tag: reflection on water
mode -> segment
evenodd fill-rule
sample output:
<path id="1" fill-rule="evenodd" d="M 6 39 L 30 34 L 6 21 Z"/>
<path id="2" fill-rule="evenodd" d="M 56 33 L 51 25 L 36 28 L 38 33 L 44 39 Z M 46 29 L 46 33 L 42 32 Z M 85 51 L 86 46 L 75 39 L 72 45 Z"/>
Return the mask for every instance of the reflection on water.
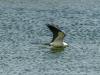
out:
<path id="1" fill-rule="evenodd" d="M 51 48 L 51 52 L 54 53 L 59 53 L 65 50 L 63 49 L 65 48 Z"/>

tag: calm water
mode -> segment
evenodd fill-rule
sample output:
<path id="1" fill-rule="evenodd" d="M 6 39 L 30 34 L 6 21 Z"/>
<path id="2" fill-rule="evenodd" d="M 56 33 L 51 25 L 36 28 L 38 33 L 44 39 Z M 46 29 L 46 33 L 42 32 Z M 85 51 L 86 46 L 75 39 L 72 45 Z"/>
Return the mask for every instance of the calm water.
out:
<path id="1" fill-rule="evenodd" d="M 42 0 L 33 0 L 35 1 L 29 0 L 0 0 L 0 75 L 100 75 L 100 6 L 100 1 L 98 0 L 86 0 L 82 1 L 78 0 L 74 1 L 75 0 L 56 0 L 52 1 Z M 47 45 L 44 44 L 50 42 L 52 37 L 52 33 L 48 30 L 45 24 L 48 23 L 53 23 L 58 24 L 61 29 L 66 33 L 66 36 L 64 40 L 69 44 L 69 47 L 68 47 L 64 49 L 53 50 Z"/>

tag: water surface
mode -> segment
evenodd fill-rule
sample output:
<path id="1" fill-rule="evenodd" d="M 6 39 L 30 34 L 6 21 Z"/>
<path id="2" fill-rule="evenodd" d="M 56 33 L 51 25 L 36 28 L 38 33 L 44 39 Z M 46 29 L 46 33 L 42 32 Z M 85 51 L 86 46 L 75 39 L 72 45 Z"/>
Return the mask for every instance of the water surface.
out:
<path id="1" fill-rule="evenodd" d="M 100 7 L 100 1 L 98 0 L 86 0 L 82 1 L 78 0 L 56 0 L 52 1 L 42 0 L 14 0 L 1 0 L 0 3 L 0 75 L 95 75 L 100 75 L 100 24 L 99 26 L 100 20 L 100 10 L 99 5 Z M 66 33 L 66 36 L 64 40 L 69 44 L 69 47 L 63 49 L 53 50 L 47 45 L 44 44 L 50 42 L 52 37 L 52 33 L 48 30 L 45 24 L 48 23 L 53 23 L 58 24 L 61 29 Z"/>

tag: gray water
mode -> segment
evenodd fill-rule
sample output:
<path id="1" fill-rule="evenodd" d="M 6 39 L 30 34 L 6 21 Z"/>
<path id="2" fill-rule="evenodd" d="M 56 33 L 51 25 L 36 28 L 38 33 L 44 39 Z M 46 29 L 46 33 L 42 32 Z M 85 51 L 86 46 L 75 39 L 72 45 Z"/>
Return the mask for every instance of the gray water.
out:
<path id="1" fill-rule="evenodd" d="M 0 75 L 100 75 L 100 1 L 98 0 L 52 0 L 54 1 L 48 0 L 0 0 Z M 45 24 L 48 24 L 46 23 L 51 23 L 58 24 L 62 31 L 63 30 L 66 34 L 66 36 L 64 40 L 66 42 L 70 45 L 64 49 L 56 50 L 51 50 L 49 46 L 44 44 L 50 42 L 52 37 L 52 34 L 48 29 Z"/>

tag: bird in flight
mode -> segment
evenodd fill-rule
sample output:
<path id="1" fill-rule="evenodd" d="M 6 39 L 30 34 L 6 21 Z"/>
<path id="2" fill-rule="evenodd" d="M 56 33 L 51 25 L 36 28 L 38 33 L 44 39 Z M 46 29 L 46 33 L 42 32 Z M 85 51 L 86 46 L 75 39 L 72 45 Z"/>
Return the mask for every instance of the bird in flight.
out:
<path id="1" fill-rule="evenodd" d="M 46 24 L 47 26 L 53 34 L 53 37 L 51 41 L 50 46 L 58 48 L 65 47 L 69 45 L 63 41 L 65 36 L 65 33 L 61 31 L 59 27 L 57 26 L 59 25 L 50 24 Z"/>

